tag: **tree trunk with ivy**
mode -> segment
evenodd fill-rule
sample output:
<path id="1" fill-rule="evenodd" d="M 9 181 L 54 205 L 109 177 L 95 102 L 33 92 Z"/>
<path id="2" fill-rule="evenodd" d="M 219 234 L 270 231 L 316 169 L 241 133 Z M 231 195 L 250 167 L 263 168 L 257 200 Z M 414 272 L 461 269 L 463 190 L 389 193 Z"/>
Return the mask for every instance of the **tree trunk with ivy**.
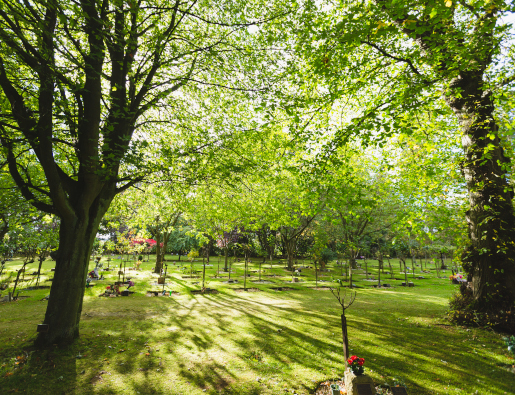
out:
<path id="1" fill-rule="evenodd" d="M 515 219 L 513 204 L 513 189 L 507 180 L 510 169 L 509 161 L 504 154 L 495 117 L 495 91 L 515 81 L 515 76 L 503 77 L 496 86 L 488 75 L 496 66 L 494 62 L 502 44 L 503 31 L 498 28 L 502 14 L 510 9 L 506 2 L 493 3 L 489 6 L 479 3 L 447 2 L 443 4 L 418 4 L 416 11 L 413 3 L 389 0 L 375 0 L 376 11 L 382 14 L 396 28 L 398 33 L 409 39 L 419 50 L 407 56 L 403 54 L 396 58 L 395 49 L 385 50 L 383 43 L 367 43 L 385 56 L 405 63 L 422 86 L 430 89 L 436 80 L 443 85 L 443 97 L 458 119 L 461 129 L 464 155 L 462 170 L 468 190 L 469 208 L 465 216 L 468 226 L 469 244 L 461 256 L 462 264 L 470 282 L 470 288 L 462 287 L 461 297 L 451 300 L 451 318 L 457 321 L 475 322 L 480 325 L 492 325 L 502 329 L 513 330 L 515 323 Z M 427 69 L 423 71 L 416 64 L 423 64 Z"/>
<path id="2" fill-rule="evenodd" d="M 470 279 L 474 310 L 480 312 L 483 320 L 508 323 L 509 317 L 505 315 L 515 307 L 515 218 L 512 199 L 513 191 L 508 183 L 506 171 L 509 160 L 505 156 L 497 133 L 498 129 L 494 116 L 494 105 L 492 92 L 485 88 L 481 71 L 463 72 L 450 83 L 455 92 L 460 92 L 460 97 L 448 97 L 447 101 L 458 117 L 462 130 L 462 143 L 465 155 L 462 170 L 467 184 L 470 207 L 466 214 L 470 243 L 461 257 L 463 267 Z M 466 289 L 463 296 L 468 295 Z"/>

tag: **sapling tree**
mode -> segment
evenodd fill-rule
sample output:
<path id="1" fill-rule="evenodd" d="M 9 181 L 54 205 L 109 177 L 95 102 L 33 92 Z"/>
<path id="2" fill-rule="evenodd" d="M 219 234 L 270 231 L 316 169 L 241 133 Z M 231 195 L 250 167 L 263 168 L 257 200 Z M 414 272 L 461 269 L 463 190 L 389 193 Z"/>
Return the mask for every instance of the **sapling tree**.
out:
<path id="1" fill-rule="evenodd" d="M 335 280 L 339 285 L 336 289 L 330 288 L 333 295 L 336 298 L 342 309 L 341 320 L 341 324 L 343 344 L 343 349 L 345 364 L 345 371 L 347 367 L 347 361 L 349 358 L 349 344 L 347 330 L 347 322 L 345 312 L 354 302 L 357 296 L 357 292 L 352 293 L 351 290 L 350 295 L 348 302 L 346 304 L 345 300 L 347 296 L 346 291 L 342 296 L 340 291 L 343 286 L 343 283 L 341 279 Z"/>
<path id="2" fill-rule="evenodd" d="M 57 218 L 55 217 L 44 216 L 41 220 L 36 229 L 39 241 L 36 251 L 38 255 L 38 266 L 36 283 L 36 287 L 39 286 L 42 265 L 45 259 L 49 256 L 52 251 L 57 249 L 59 240 L 58 236 L 59 222 Z"/>
<path id="3" fill-rule="evenodd" d="M 262 255 L 269 258 L 270 262 L 272 262 L 275 249 L 276 240 L 276 236 L 277 232 L 269 227 L 267 224 L 263 224 L 261 228 L 255 230 L 255 234 L 257 235 L 261 249 L 266 253 Z"/>
<path id="4" fill-rule="evenodd" d="M 381 272 L 384 272 L 383 254 L 382 251 L 378 250 L 376 253 L 376 255 L 378 263 L 378 286 L 381 286 Z"/>
<path id="5" fill-rule="evenodd" d="M 12 296 L 14 300 L 15 297 L 16 299 L 15 292 L 17 288 L 20 277 L 20 274 L 25 272 L 26 265 L 29 263 L 26 261 L 25 260 L 22 266 L 17 272 L 16 278 L 14 284 L 12 292 Z"/>
<path id="6" fill-rule="evenodd" d="M 395 278 L 394 277 L 393 269 L 391 264 L 390 257 L 388 254 L 387 256 L 386 256 L 389 267 L 389 268 L 391 279 Z"/>
<path id="7" fill-rule="evenodd" d="M 259 278 L 259 282 L 263 281 L 262 280 L 261 274 L 262 276 L 262 265 L 266 262 L 266 258 L 268 254 L 268 251 L 264 249 L 258 237 L 258 243 L 255 243 L 255 251 L 258 256 L 258 257 L 262 257 L 262 261 L 260 258 L 258 265 L 259 263 L 259 270 L 258 268 Z"/>
<path id="8" fill-rule="evenodd" d="M 321 227 L 317 227 L 313 234 L 314 238 L 314 242 L 309 251 L 310 251 L 313 261 L 315 268 L 315 278 L 316 286 L 318 289 L 318 279 L 319 267 L 318 265 L 322 259 L 323 253 L 327 247 L 328 235 L 325 231 L 325 229 Z"/>
<path id="9" fill-rule="evenodd" d="M 199 251 L 195 249 L 192 249 L 187 255 L 188 259 L 189 257 L 190 265 L 190 278 L 193 278 L 193 269 L 195 258 L 199 257 Z"/>
<path id="10" fill-rule="evenodd" d="M 6 162 L 2 152 L 0 152 L 0 243 L 5 242 L 2 251 L 2 256 L 12 257 L 9 253 L 13 251 L 14 243 L 18 237 L 14 235 L 22 233 L 24 229 L 30 229 L 38 225 L 42 220 L 44 215 L 23 198 L 16 184 L 12 179 L 8 171 Z M 8 236 L 10 232 L 12 236 Z"/>
<path id="11" fill-rule="evenodd" d="M 122 281 L 125 282 L 125 272 L 126 268 L 130 255 L 136 252 L 141 246 L 138 244 L 133 242 L 133 240 L 136 236 L 134 230 L 129 230 L 118 234 L 117 237 L 116 250 L 121 254 L 121 258 L 118 276 L 122 275 Z"/>
<path id="12" fill-rule="evenodd" d="M 229 279 L 230 277 L 230 272 L 229 261 L 228 257 L 230 249 L 236 246 L 241 236 L 237 228 L 236 228 L 228 232 L 225 231 L 217 236 L 216 243 L 218 247 L 224 251 L 224 255 L 225 259 L 224 264 L 224 272 L 229 271 Z"/>

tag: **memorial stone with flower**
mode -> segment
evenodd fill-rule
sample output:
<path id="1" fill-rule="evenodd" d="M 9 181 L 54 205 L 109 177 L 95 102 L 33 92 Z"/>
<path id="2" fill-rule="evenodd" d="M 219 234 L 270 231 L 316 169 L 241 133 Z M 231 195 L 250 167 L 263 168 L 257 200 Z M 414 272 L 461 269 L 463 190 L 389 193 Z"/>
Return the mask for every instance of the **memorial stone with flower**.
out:
<path id="1" fill-rule="evenodd" d="M 372 378 L 364 374 L 364 367 L 365 359 L 353 355 L 347 360 L 348 368 L 345 372 L 344 382 L 347 391 L 347 395 L 358 395 L 358 384 L 362 385 L 364 384 L 370 386 L 371 393 L 374 394 L 375 392 L 375 387 Z"/>

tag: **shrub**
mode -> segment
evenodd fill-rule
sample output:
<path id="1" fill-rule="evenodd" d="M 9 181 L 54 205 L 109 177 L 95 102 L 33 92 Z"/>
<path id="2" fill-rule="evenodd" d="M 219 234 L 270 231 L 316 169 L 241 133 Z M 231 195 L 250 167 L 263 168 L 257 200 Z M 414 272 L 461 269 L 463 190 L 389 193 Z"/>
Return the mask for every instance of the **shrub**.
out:
<path id="1" fill-rule="evenodd" d="M 512 306 L 505 306 L 501 308 L 496 304 L 488 306 L 478 306 L 473 296 L 471 291 L 466 284 L 461 284 L 459 292 L 454 294 L 450 299 L 449 306 L 448 316 L 451 322 L 462 325 L 473 325 L 481 327 L 488 327 L 503 332 L 510 333 L 514 333 L 515 329 L 515 308 Z"/>
<path id="2" fill-rule="evenodd" d="M 337 255 L 335 252 L 328 248 L 326 248 L 321 252 L 320 261 L 326 264 L 331 261 L 337 259 Z"/>

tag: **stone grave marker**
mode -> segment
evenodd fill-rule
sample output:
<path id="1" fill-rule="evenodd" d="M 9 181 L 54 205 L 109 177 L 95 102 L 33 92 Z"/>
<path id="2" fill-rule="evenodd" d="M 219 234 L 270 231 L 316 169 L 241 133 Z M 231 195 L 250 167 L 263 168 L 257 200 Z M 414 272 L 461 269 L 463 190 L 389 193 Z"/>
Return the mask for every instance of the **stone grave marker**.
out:
<path id="1" fill-rule="evenodd" d="M 372 393 L 371 385 L 369 384 L 357 384 L 357 395 L 374 395 L 373 391 Z"/>

